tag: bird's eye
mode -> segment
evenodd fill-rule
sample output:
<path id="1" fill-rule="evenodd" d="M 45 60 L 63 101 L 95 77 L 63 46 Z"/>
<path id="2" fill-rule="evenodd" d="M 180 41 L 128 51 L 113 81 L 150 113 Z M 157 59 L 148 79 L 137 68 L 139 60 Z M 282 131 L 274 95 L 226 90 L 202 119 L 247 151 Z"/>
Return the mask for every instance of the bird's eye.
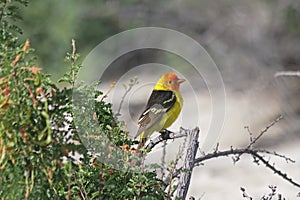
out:
<path id="1" fill-rule="evenodd" d="M 172 84 L 172 83 L 171 79 L 169 82 L 168 80 L 168 84 Z"/>

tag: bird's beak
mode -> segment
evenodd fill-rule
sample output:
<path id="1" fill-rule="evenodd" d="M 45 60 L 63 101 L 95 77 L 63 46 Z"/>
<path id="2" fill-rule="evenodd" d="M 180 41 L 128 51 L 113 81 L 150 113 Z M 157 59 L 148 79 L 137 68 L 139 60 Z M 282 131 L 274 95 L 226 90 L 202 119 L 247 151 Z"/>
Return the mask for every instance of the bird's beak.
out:
<path id="1" fill-rule="evenodd" d="M 178 78 L 177 83 L 180 84 L 186 81 L 185 79 L 179 79 Z"/>

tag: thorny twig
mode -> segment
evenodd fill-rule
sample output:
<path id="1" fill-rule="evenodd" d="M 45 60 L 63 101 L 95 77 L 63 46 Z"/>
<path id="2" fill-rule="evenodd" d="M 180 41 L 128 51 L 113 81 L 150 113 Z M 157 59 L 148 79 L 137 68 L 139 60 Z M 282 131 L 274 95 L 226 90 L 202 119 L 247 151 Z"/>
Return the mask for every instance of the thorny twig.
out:
<path id="1" fill-rule="evenodd" d="M 227 157 L 231 155 L 237 155 L 239 156 L 243 154 L 247 154 L 251 155 L 255 158 L 262 162 L 268 168 L 274 172 L 274 174 L 277 174 L 290 183 L 295 186 L 300 188 L 300 184 L 292 180 L 286 173 L 282 172 L 279 170 L 272 164 L 261 155 L 259 154 L 262 153 L 266 153 L 265 151 L 261 151 L 258 149 L 253 149 L 246 148 L 242 149 L 232 149 L 224 151 L 221 151 L 210 153 L 195 159 L 195 164 L 202 163 L 202 162 L 213 158 L 224 157 L 226 156 Z M 275 156 L 277 155 L 275 154 L 274 154 Z"/>
<path id="2" fill-rule="evenodd" d="M 264 195 L 259 199 L 262 200 L 272 200 L 274 196 L 275 197 L 276 197 L 277 187 L 275 186 L 270 185 L 268 186 L 271 191 L 270 191 L 268 195 Z M 247 193 L 245 188 L 241 187 L 240 189 L 242 193 L 242 197 L 243 197 L 247 200 L 254 200 L 252 199 L 254 198 L 247 194 Z M 278 200 L 285 200 L 285 198 L 281 195 L 283 194 L 277 194 Z"/>
<path id="3" fill-rule="evenodd" d="M 295 163 L 296 161 L 284 155 L 278 153 L 274 151 L 270 151 L 263 149 L 259 149 L 258 151 L 262 153 L 264 153 L 272 155 L 285 159 L 287 163 L 292 162 L 290 163 Z"/>
<path id="4" fill-rule="evenodd" d="M 245 188 L 241 187 L 240 189 L 242 193 L 242 196 L 248 200 L 252 200 L 253 198 L 247 194 Z"/>
<path id="5" fill-rule="evenodd" d="M 248 131 L 250 135 L 250 142 L 248 146 L 245 148 L 248 149 L 252 148 L 253 144 L 255 144 L 269 129 L 281 120 L 283 119 L 283 116 L 281 115 L 280 114 L 277 118 L 270 123 L 261 131 L 257 137 L 253 138 L 252 137 L 252 133 L 251 133 L 249 128 L 248 127 Z M 238 155 L 235 159 L 234 159 L 236 163 L 240 158 L 240 156 L 243 154 Z"/>
<path id="6" fill-rule="evenodd" d="M 249 135 L 250 141 L 251 144 L 253 140 L 253 134 L 250 130 L 250 127 L 248 126 L 243 127 L 246 129 Z"/>
<path id="7" fill-rule="evenodd" d="M 272 198 L 276 195 L 276 191 L 277 187 L 275 186 L 270 185 L 269 187 L 271 190 L 271 192 L 267 195 L 269 196 L 265 196 L 265 195 L 261 198 L 264 200 L 272 200 Z"/>
<path id="8" fill-rule="evenodd" d="M 292 180 L 292 178 L 289 178 L 286 173 L 280 171 L 280 170 L 276 169 L 274 165 L 272 164 L 261 155 L 260 154 L 264 153 L 276 156 L 285 159 L 287 163 L 288 162 L 295 163 L 295 161 L 288 157 L 280 154 L 262 149 L 246 149 L 248 148 L 240 149 L 233 149 L 231 146 L 230 150 L 220 151 L 214 151 L 213 153 L 205 154 L 200 157 L 196 158 L 195 161 L 194 166 L 197 166 L 204 165 L 203 162 L 214 158 L 223 157 L 227 157 L 231 155 L 237 155 L 239 156 L 243 154 L 248 154 L 259 160 L 266 165 L 266 167 L 270 169 L 276 174 L 277 174 L 289 182 L 293 185 L 300 187 L 300 184 Z M 180 168 L 175 171 L 172 178 L 177 178 L 179 175 L 182 168 Z M 166 184 L 169 180 L 168 176 L 164 181 Z M 235 159 L 234 162 L 236 162 Z"/>
<path id="9" fill-rule="evenodd" d="M 252 143 L 251 141 L 247 148 L 249 148 L 261 138 L 264 134 L 265 133 L 273 126 L 278 122 L 284 118 L 282 117 L 284 116 L 280 115 L 278 117 L 269 124 L 261 131 L 259 135 L 252 140 Z"/>

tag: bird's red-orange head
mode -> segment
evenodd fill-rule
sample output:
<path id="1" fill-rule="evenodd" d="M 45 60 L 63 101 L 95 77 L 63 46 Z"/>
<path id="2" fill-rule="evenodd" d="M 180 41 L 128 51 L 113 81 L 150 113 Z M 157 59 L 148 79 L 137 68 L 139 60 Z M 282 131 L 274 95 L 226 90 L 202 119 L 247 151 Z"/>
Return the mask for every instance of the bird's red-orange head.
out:
<path id="1" fill-rule="evenodd" d="M 155 89 L 162 89 L 173 90 L 178 91 L 181 83 L 182 83 L 186 80 L 182 79 L 179 79 L 177 75 L 171 72 L 165 74 L 160 78 L 155 87 Z"/>

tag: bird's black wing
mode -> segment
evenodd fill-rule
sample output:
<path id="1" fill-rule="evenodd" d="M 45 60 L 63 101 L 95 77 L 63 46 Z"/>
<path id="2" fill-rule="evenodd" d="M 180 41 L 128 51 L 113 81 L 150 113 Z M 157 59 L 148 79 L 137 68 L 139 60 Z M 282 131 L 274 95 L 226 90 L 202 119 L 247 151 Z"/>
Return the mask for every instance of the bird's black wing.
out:
<path id="1" fill-rule="evenodd" d="M 167 111 L 172 108 L 176 101 L 176 97 L 174 92 L 173 91 L 159 90 L 153 90 L 151 95 L 148 101 L 145 111 L 149 109 L 154 106 L 156 105 L 154 104 L 159 104 Z M 141 118 L 143 116 L 142 114 Z"/>
<path id="2" fill-rule="evenodd" d="M 146 106 L 146 108 L 140 117 L 138 123 L 140 127 L 135 137 L 136 137 L 141 134 L 144 130 L 150 127 L 154 124 L 159 120 L 160 120 L 164 113 L 165 113 L 171 109 L 174 105 L 176 101 L 176 96 L 174 92 L 173 91 L 159 90 L 153 90 L 151 95 Z"/>

